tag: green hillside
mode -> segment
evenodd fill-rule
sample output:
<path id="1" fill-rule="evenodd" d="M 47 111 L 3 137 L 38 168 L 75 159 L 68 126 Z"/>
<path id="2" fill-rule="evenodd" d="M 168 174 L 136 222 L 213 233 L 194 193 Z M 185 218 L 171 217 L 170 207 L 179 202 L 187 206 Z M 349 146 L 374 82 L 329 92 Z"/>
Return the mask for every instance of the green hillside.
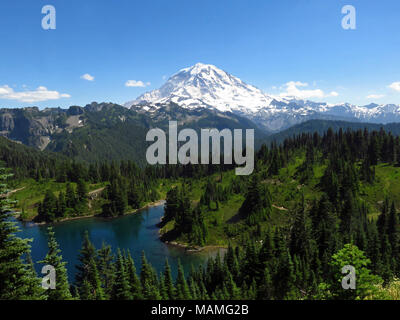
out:
<path id="1" fill-rule="evenodd" d="M 400 135 L 400 123 L 393 123 L 383 124 L 360 122 L 356 122 L 333 120 L 319 120 L 310 120 L 293 126 L 280 132 L 271 135 L 266 138 L 264 142 L 268 144 L 272 142 L 281 143 L 285 140 L 304 133 L 312 133 L 316 132 L 320 135 L 323 135 L 330 127 L 335 133 L 341 129 L 345 131 L 346 130 L 362 130 L 366 129 L 369 131 L 379 131 L 381 128 L 386 131 L 391 133 L 396 136 Z"/>

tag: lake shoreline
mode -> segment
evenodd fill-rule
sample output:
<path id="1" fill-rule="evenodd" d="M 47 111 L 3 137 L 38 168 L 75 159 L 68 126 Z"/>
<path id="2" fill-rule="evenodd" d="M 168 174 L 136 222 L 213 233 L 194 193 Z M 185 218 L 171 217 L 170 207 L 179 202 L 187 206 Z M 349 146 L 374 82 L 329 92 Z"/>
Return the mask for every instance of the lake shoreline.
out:
<path id="1" fill-rule="evenodd" d="M 141 207 L 142 208 L 135 209 L 126 213 L 122 216 L 112 217 L 105 217 L 98 214 L 79 216 L 73 217 L 69 217 L 59 220 L 52 222 L 33 222 L 34 218 L 29 220 L 21 220 L 20 218 L 20 214 L 16 215 L 16 219 L 23 223 L 29 223 L 34 225 L 39 226 L 51 225 L 70 221 L 77 220 L 92 218 L 100 218 L 108 220 L 109 219 L 113 219 L 137 213 L 142 210 L 163 205 L 165 203 L 165 199 L 161 199 L 147 204 Z"/>
<path id="2" fill-rule="evenodd" d="M 140 207 L 150 207 L 141 211 L 136 210 L 137 215 L 130 210 L 131 215 L 118 217 L 122 219 L 78 219 L 74 221 L 62 223 L 57 223 L 52 226 L 64 260 L 68 265 L 67 271 L 69 278 L 74 279 L 78 270 L 74 267 L 79 264 L 79 255 L 86 232 L 97 251 L 104 245 L 111 247 L 111 252 L 115 257 L 118 248 L 129 251 L 136 263 L 140 263 L 142 254 L 144 251 L 147 259 L 158 272 L 164 272 L 165 264 L 165 258 L 169 260 L 173 277 L 177 277 L 178 267 L 178 260 L 180 260 L 185 272 L 189 274 L 191 265 L 205 265 L 209 258 L 217 256 L 219 250 L 200 253 L 194 253 L 188 252 L 183 249 L 166 244 L 159 239 L 157 224 L 164 213 L 163 201 L 156 201 Z M 24 239 L 33 239 L 31 247 L 31 253 L 33 261 L 42 261 L 48 252 L 48 242 L 47 226 L 41 226 L 31 223 L 23 223 L 15 221 L 19 229 L 18 236 Z M 40 264 L 35 264 L 36 272 L 41 273 Z M 221 251 L 221 256 L 226 251 Z"/>
<path id="3" fill-rule="evenodd" d="M 166 200 L 165 199 L 161 199 L 156 201 L 148 203 L 140 208 L 130 211 L 126 213 L 122 216 L 112 217 L 105 217 L 98 214 L 96 215 L 89 215 L 73 217 L 68 217 L 57 221 L 51 222 L 34 222 L 33 219 L 29 220 L 23 220 L 19 219 L 20 215 L 16 215 L 16 218 L 22 223 L 28 223 L 34 226 L 40 226 L 53 225 L 76 220 L 80 220 L 92 218 L 98 218 L 106 220 L 111 220 L 116 219 L 121 217 L 135 214 L 143 210 L 154 207 L 160 206 L 164 204 Z M 203 247 L 180 243 L 175 241 L 162 240 L 161 232 L 162 228 L 159 228 L 158 233 L 160 241 L 169 246 L 174 247 L 178 247 L 185 250 L 185 252 L 190 253 L 197 253 L 217 250 L 220 249 L 227 249 L 227 247 L 222 245 L 208 245 Z M 163 217 L 161 217 L 160 222 L 162 221 Z"/>
<path id="4" fill-rule="evenodd" d="M 212 245 L 202 246 L 204 247 L 181 243 L 177 241 L 173 240 L 172 241 L 164 240 L 162 238 L 163 234 L 161 234 L 162 230 L 162 227 L 159 227 L 158 233 L 160 241 L 161 241 L 167 245 L 170 246 L 174 247 L 178 247 L 185 250 L 185 252 L 190 253 L 198 253 L 202 252 L 213 251 L 219 249 L 227 249 L 227 246 L 219 245 Z M 163 217 L 161 217 L 160 222 L 161 223 L 162 223 Z"/>

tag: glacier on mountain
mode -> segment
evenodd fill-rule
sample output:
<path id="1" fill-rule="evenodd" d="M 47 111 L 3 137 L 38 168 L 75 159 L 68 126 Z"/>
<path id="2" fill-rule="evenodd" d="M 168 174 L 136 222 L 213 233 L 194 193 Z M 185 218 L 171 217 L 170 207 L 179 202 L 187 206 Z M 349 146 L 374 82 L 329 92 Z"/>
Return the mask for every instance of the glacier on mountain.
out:
<path id="1" fill-rule="evenodd" d="M 216 109 L 221 112 L 231 112 L 246 117 L 268 131 L 279 131 L 298 123 L 312 119 L 326 119 L 384 123 L 400 121 L 400 106 L 392 104 L 384 105 L 372 104 L 365 106 L 357 106 L 349 103 L 337 104 L 330 104 L 298 99 L 294 97 L 280 97 L 269 95 L 254 86 L 247 84 L 240 79 L 210 64 L 197 63 L 193 66 L 182 69 L 168 79 L 166 83 L 158 89 L 143 94 L 135 100 L 125 103 L 126 107 L 157 109 L 157 105 L 164 105 L 172 102 L 189 109 L 204 108 Z"/>

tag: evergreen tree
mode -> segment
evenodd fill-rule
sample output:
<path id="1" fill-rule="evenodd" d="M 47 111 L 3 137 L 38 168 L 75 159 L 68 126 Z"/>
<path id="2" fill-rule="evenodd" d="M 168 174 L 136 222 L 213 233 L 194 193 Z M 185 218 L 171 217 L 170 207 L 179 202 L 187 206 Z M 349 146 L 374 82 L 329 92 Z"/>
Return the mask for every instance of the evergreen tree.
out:
<path id="1" fill-rule="evenodd" d="M 400 255 L 400 234 L 399 221 L 398 214 L 397 214 L 394 202 L 392 202 L 388 220 L 388 235 L 391 246 L 393 262 L 392 263 L 394 272 L 396 276 L 400 276 L 400 265 L 399 261 Z"/>
<path id="2" fill-rule="evenodd" d="M 183 268 L 179 260 L 178 262 L 178 273 L 176 282 L 175 287 L 176 285 L 176 295 L 178 300 L 187 300 L 191 299 L 190 291 L 185 278 Z"/>
<path id="3" fill-rule="evenodd" d="M 142 291 L 141 284 L 136 272 L 136 269 L 133 258 L 132 258 L 130 253 L 128 250 L 127 263 L 126 269 L 127 273 L 128 281 L 130 285 L 131 295 L 133 300 L 138 300 L 142 299 Z"/>
<path id="4" fill-rule="evenodd" d="M 97 277 L 95 273 L 98 273 L 97 269 L 94 269 L 93 261 L 95 261 L 96 257 L 96 252 L 95 248 L 91 242 L 89 238 L 88 231 L 85 231 L 82 247 L 79 254 L 78 259 L 80 263 L 76 267 L 77 270 L 75 278 L 75 282 L 79 289 L 83 289 L 84 280 L 86 282 L 85 287 L 86 293 L 80 290 L 81 299 L 88 300 L 95 298 L 94 292 L 97 288 Z M 90 295 L 86 295 L 87 291 L 88 290 L 92 291 Z"/>
<path id="5" fill-rule="evenodd" d="M 112 286 L 113 286 L 115 270 L 113 261 L 115 256 L 112 254 L 111 247 L 106 245 L 103 241 L 102 246 L 97 253 L 97 262 L 99 275 L 102 285 L 104 289 L 104 293 L 106 298 L 110 298 L 112 291 Z"/>
<path id="6" fill-rule="evenodd" d="M 142 264 L 140 276 L 140 280 L 143 292 L 143 295 L 144 299 L 157 300 L 159 300 L 161 297 L 159 293 L 159 284 L 158 286 L 157 276 L 154 270 L 150 264 L 148 263 L 144 253 L 143 251 L 141 259 Z"/>
<path id="7" fill-rule="evenodd" d="M 259 286 L 258 299 L 265 300 L 271 300 L 273 297 L 273 287 L 272 278 L 268 268 L 265 268 L 263 277 L 262 281 Z"/>
<path id="8" fill-rule="evenodd" d="M 88 198 L 88 191 L 87 186 L 84 180 L 83 179 L 79 179 L 77 185 L 77 200 L 82 203 L 86 203 Z"/>
<path id="9" fill-rule="evenodd" d="M 91 287 L 91 299 L 96 300 L 104 300 L 105 298 L 104 292 L 102 287 L 101 285 L 101 281 L 99 273 L 97 267 L 96 262 L 94 258 L 91 258 L 89 264 L 89 269 L 87 281 L 88 281 Z"/>
<path id="10" fill-rule="evenodd" d="M 253 225 L 259 222 L 266 220 L 267 217 L 269 217 L 271 206 L 269 193 L 266 188 L 262 194 L 258 175 L 254 174 L 252 177 L 246 197 L 239 211 L 241 215 L 245 218 L 250 225 Z"/>
<path id="11" fill-rule="evenodd" d="M 58 212 L 57 199 L 54 194 L 51 190 L 47 190 L 43 201 L 41 204 L 40 209 L 38 213 L 38 217 L 40 221 L 53 222 L 56 218 L 56 216 Z"/>
<path id="12" fill-rule="evenodd" d="M 23 257 L 30 253 L 29 241 L 21 239 L 15 235 L 19 230 L 15 223 L 11 219 L 12 215 L 10 212 L 10 202 L 6 197 L 8 191 L 7 186 L 3 181 L 10 177 L 4 168 L 0 168 L 0 178 L 1 182 L 0 187 L 0 300 L 23 300 L 30 299 L 34 300 L 43 298 L 40 286 L 40 282 L 32 271 L 32 267 L 28 264 L 24 263 Z"/>
<path id="13" fill-rule="evenodd" d="M 122 255 L 120 249 L 118 249 L 117 253 L 116 268 L 116 272 L 114 284 L 113 283 L 112 298 L 114 300 L 128 300 L 132 299 L 131 290 L 130 285 L 128 281 L 128 276 L 125 267 Z"/>
<path id="14" fill-rule="evenodd" d="M 66 204 L 68 208 L 73 208 L 76 206 L 77 202 L 74 188 L 73 187 L 70 183 L 67 183 L 66 190 Z"/>
<path id="15" fill-rule="evenodd" d="M 59 194 L 58 200 L 57 203 L 57 215 L 56 213 L 57 218 L 63 218 L 66 212 L 66 202 L 64 193 L 61 191 Z"/>
<path id="16" fill-rule="evenodd" d="M 164 277 L 164 285 L 167 295 L 168 299 L 173 300 L 175 299 L 176 295 L 176 293 L 172 278 L 171 271 L 168 261 L 168 259 L 165 260 Z"/>
<path id="17" fill-rule="evenodd" d="M 73 298 L 70 292 L 66 267 L 66 262 L 63 262 L 62 257 L 60 254 L 61 251 L 55 237 L 55 234 L 51 226 L 47 228 L 48 240 L 48 247 L 49 249 L 47 254 L 43 260 L 38 263 L 40 263 L 54 267 L 56 276 L 56 285 L 55 289 L 50 289 L 46 290 L 45 294 L 48 300 L 68 300 Z"/>

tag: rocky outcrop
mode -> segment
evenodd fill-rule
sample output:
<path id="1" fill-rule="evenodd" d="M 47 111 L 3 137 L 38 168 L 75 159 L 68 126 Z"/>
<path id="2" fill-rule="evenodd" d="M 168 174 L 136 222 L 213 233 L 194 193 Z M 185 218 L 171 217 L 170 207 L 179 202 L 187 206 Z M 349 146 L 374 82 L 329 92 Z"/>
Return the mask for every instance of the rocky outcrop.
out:
<path id="1" fill-rule="evenodd" d="M 53 135 L 65 131 L 72 132 L 74 128 L 80 127 L 84 125 L 84 121 L 80 118 L 84 116 L 85 109 L 78 107 L 71 107 L 67 110 L 58 108 L 40 110 L 36 107 L 28 107 L 30 108 L 10 109 L 0 109 L 0 135 L 27 145 L 35 147 L 44 150 L 51 141 Z"/>

